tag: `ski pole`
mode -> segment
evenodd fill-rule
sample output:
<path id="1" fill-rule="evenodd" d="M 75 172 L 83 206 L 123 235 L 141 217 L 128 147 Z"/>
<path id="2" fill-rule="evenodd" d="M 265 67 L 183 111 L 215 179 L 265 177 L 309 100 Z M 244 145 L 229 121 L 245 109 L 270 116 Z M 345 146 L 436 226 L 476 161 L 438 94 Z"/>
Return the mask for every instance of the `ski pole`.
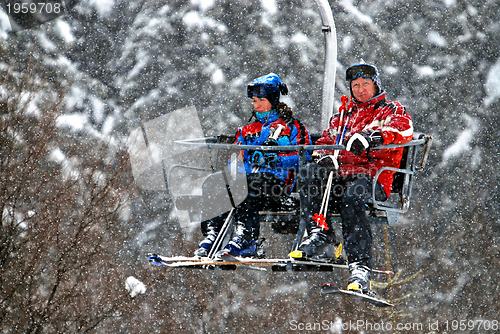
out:
<path id="1" fill-rule="evenodd" d="M 348 100 L 347 96 L 342 96 L 341 100 L 342 100 L 343 105 L 342 106 L 342 112 L 345 108 L 346 112 L 346 118 L 342 131 L 340 135 L 340 139 L 337 135 L 338 140 L 336 144 L 338 145 L 343 142 L 345 135 L 350 116 L 350 112 L 353 106 L 353 104 L 352 97 L 348 106 L 346 106 L 347 100 Z M 336 150 L 334 153 L 334 157 L 336 160 L 339 154 L 340 150 Z M 342 122 L 342 120 L 339 121 Z M 339 126 L 340 128 L 340 123 Z"/>
<path id="2" fill-rule="evenodd" d="M 320 210 L 320 214 L 322 214 L 326 217 L 328 202 L 329 200 L 331 187 L 333 179 L 333 171 L 331 171 L 328 178 L 327 183 L 325 190 L 325 192 L 323 196 L 322 203 Z M 323 212 L 324 210 L 324 214 Z"/>
<path id="3" fill-rule="evenodd" d="M 341 97 L 342 104 L 340 108 L 339 107 L 340 113 L 340 117 L 337 129 L 337 134 L 335 144 L 339 146 L 342 142 L 345 136 L 348 120 L 349 122 L 349 112 L 352 107 L 352 99 L 348 106 L 347 103 L 349 99 L 346 95 Z M 336 170 L 340 168 L 339 167 L 337 160 L 340 150 L 336 149 L 338 150 L 334 150 L 333 155 L 327 155 L 318 160 L 318 162 L 326 158 L 330 158 Z M 346 118 L 344 123 L 344 111 L 346 114 Z"/>
<path id="4" fill-rule="evenodd" d="M 215 256 L 219 250 L 220 249 L 229 229 L 230 224 L 232 223 L 235 210 L 235 208 L 233 207 L 226 218 L 224 223 L 208 255 L 209 258 L 213 260 Z"/>
<path id="5" fill-rule="evenodd" d="M 343 140 L 346 132 L 347 124 L 349 120 L 349 112 L 352 108 L 352 100 L 347 106 L 348 96 L 341 96 L 342 105 L 339 112 L 341 112 L 337 132 L 336 145 L 339 145 Z M 326 221 L 327 212 L 328 208 L 328 203 L 330 198 L 331 188 L 333 181 L 333 170 L 329 174 L 329 175 L 322 201 L 322 203 L 319 214 L 315 218 L 313 217 L 317 224 L 326 230 L 328 229 Z M 339 168 L 337 160 L 340 150 L 336 149 L 334 152 L 332 159 L 336 169 Z M 344 123 L 344 112 L 346 112 L 346 118 Z"/>
<path id="6" fill-rule="evenodd" d="M 346 107 L 348 99 L 348 97 L 346 96 L 342 96 L 341 99 L 342 104 L 340 108 L 340 116 L 339 123 L 337 128 L 337 132 L 336 145 L 338 145 L 339 144 L 342 131 L 342 127 L 344 112 L 346 111 Z"/>

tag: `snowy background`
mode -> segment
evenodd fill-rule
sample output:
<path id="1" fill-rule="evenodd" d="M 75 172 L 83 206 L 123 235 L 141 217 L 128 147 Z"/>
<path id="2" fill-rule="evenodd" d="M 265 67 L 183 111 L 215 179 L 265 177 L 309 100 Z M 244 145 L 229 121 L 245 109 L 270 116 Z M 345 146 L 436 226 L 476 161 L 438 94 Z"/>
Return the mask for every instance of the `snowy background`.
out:
<path id="1" fill-rule="evenodd" d="M 409 281 L 393 288 L 390 296 L 382 290 L 381 296 L 396 298 L 412 294 L 389 312 L 376 312 L 363 304 L 319 295 L 319 285 L 328 281 L 344 284 L 348 273 L 265 273 L 240 270 L 235 272 L 167 270 L 149 266 L 144 255 L 152 251 L 168 255 L 191 255 L 201 237 L 199 231 L 182 229 L 172 213 L 170 197 L 163 192 L 137 192 L 127 209 L 120 213 L 121 225 L 115 231 L 124 238 L 114 257 L 101 257 L 98 262 L 116 274 L 111 277 L 97 266 L 92 277 L 96 284 L 81 280 L 82 298 L 104 295 L 118 302 L 101 317 L 84 308 L 52 319 L 54 312 L 26 313 L 26 317 L 14 316 L 23 306 L 10 300 L 9 288 L 2 289 L 0 324 L 2 331 L 39 325 L 42 332 L 52 332 L 59 322 L 73 331 L 176 333 L 234 333 L 239 332 L 284 333 L 292 331 L 290 323 L 316 323 L 326 320 L 336 323 L 335 331 L 350 320 L 403 323 L 442 324 L 456 320 L 499 320 L 500 202 L 498 189 L 500 110 L 500 0 L 427 0 L 391 1 L 343 0 L 330 2 L 337 27 L 338 54 L 335 102 L 338 107 L 340 96 L 349 92 L 343 78 L 346 67 L 361 61 L 377 65 L 381 73 L 381 81 L 389 99 L 399 101 L 408 108 L 416 130 L 433 136 L 434 142 L 427 168 L 417 176 L 410 211 L 402 217 L 400 225 L 389 227 L 392 268 Z M 126 150 L 127 136 L 143 122 L 187 106 L 196 107 L 205 135 L 231 134 L 251 116 L 251 103 L 246 97 L 246 85 L 254 78 L 273 71 L 288 85 L 291 94 L 284 99 L 312 133 L 319 133 L 324 50 L 320 16 L 314 1 L 232 1 L 82 0 L 69 14 L 31 30 L 12 34 L 6 12 L 0 12 L 0 116 L 3 122 L 12 119 L 12 92 L 17 92 L 27 113 L 38 120 L 47 117 L 46 103 L 59 100 L 55 125 L 60 137 L 40 156 L 51 166 L 55 164 L 69 179 L 87 175 L 80 169 L 88 151 L 76 153 L 75 148 L 107 145 L 116 150 Z M 290 247 L 294 236 L 269 236 L 268 253 L 284 256 Z M 385 267 L 382 227 L 374 225 L 376 266 Z M 32 216 L 2 199 L 2 227 L 7 225 L 6 216 Z M 131 275 L 146 287 L 134 281 L 140 293 L 131 299 L 124 282 Z M 16 276 L 2 268 L 2 286 L 10 286 Z M 41 290 L 26 297 L 47 296 L 60 301 L 57 288 L 52 295 Z M 2 166 L 17 157 L 3 155 Z M 0 254 L 8 260 L 11 250 L 2 248 Z M 40 270 L 38 280 L 53 280 Z M 463 332 L 482 332 L 475 327 Z M 24 102 L 23 93 L 32 97 Z M 78 323 L 78 316 L 89 320 Z M 30 230 L 29 222 L 21 227 Z"/>

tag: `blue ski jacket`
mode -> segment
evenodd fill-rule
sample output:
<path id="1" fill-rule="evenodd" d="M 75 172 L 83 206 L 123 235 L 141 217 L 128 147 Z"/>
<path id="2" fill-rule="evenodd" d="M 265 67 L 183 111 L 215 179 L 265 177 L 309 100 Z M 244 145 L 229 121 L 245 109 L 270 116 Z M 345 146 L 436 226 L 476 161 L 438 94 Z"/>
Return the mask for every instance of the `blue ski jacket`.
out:
<path id="1" fill-rule="evenodd" d="M 244 126 L 238 129 L 236 135 L 235 144 L 250 145 L 261 145 L 284 146 L 301 144 L 310 146 L 311 142 L 310 136 L 305 126 L 296 119 L 293 119 L 287 123 L 274 109 L 266 118 L 259 118 L 257 115 L 257 121 Z M 241 172 L 250 173 L 269 173 L 276 176 L 280 179 L 291 189 L 295 182 L 295 174 L 299 166 L 299 159 L 298 152 L 294 151 L 277 151 L 273 152 L 253 150 L 242 150 L 244 166 L 238 170 Z"/>

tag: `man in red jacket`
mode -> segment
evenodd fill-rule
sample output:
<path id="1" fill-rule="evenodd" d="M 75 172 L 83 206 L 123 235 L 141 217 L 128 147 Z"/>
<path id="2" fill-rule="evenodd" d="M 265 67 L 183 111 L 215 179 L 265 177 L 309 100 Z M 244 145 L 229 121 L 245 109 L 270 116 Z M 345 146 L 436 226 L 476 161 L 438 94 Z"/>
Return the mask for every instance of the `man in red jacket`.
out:
<path id="1" fill-rule="evenodd" d="M 329 127 L 315 144 L 320 145 L 345 144 L 346 149 L 339 152 L 325 151 L 313 151 L 314 163 L 308 164 L 308 173 L 309 177 L 307 191 L 301 192 L 305 213 L 308 220 L 307 236 L 299 246 L 299 250 L 308 257 L 324 256 L 328 245 L 337 245 L 331 222 L 327 221 L 324 206 L 328 205 L 338 210 L 342 219 L 342 230 L 345 249 L 349 265 L 350 277 L 347 289 L 363 293 L 370 293 L 371 260 L 372 256 L 372 237 L 369 219 L 366 214 L 366 207 L 370 203 L 374 176 L 382 166 L 399 167 L 404 148 L 384 149 L 371 149 L 379 145 L 407 143 L 413 136 L 413 128 L 411 119 L 406 110 L 400 103 L 386 100 L 376 68 L 372 65 L 360 64 L 347 68 L 346 77 L 351 89 L 351 103 L 347 106 L 348 97 L 343 97 L 343 104 L 339 113 L 332 116 Z M 391 192 L 394 172 L 385 170 L 380 176 L 376 185 L 376 200 L 387 200 Z M 329 203 L 322 205 L 329 176 L 333 172 L 329 186 L 330 190 Z"/>

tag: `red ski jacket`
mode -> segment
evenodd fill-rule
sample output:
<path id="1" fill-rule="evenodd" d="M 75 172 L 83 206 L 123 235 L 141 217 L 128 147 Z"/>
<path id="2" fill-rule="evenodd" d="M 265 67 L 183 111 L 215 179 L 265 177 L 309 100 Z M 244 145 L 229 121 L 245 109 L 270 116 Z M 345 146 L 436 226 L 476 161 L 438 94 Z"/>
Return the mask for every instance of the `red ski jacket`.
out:
<path id="1" fill-rule="evenodd" d="M 342 129 L 346 123 L 346 129 L 343 143 L 346 144 L 350 137 L 356 133 L 371 130 L 381 132 L 385 144 L 402 144 L 410 141 L 413 136 L 413 128 L 412 121 L 405 108 L 398 102 L 385 100 L 385 91 L 379 95 L 362 103 L 355 102 L 351 112 L 343 115 Z M 359 157 L 349 151 L 343 150 L 339 153 L 338 160 L 340 167 L 339 173 L 341 177 L 360 174 L 367 174 L 373 177 L 382 166 L 399 168 L 404 148 L 394 148 L 396 149 L 370 150 L 371 159 L 368 158 L 366 151 Z M 340 113 L 332 116 L 329 128 L 323 132 L 322 137 L 316 141 L 316 145 L 328 145 L 335 144 L 340 120 Z M 391 192 L 394 172 L 385 170 L 379 177 L 378 181 L 383 187 L 388 198 Z M 320 151 L 320 153 L 332 153 L 327 151 Z"/>

